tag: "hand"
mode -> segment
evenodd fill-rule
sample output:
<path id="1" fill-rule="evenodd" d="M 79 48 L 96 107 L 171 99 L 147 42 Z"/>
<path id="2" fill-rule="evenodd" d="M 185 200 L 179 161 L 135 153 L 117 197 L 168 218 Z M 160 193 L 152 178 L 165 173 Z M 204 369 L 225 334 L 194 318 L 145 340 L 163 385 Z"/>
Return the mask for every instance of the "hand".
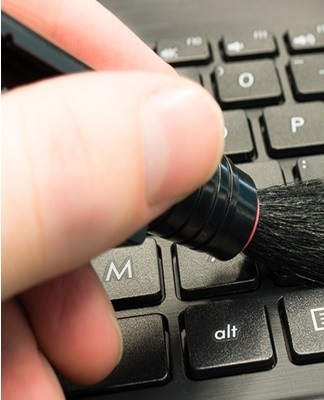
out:
<path id="1" fill-rule="evenodd" d="M 91 383 L 103 378 L 112 371 L 121 356 L 121 340 L 113 309 L 89 264 L 93 257 L 125 240 L 141 227 L 207 180 L 218 166 L 223 148 L 223 132 L 221 112 L 211 97 L 199 86 L 181 78 L 100 4 L 93 1 L 4 0 L 3 9 L 99 72 L 90 72 L 61 77 L 13 90 L 3 96 L 3 180 L 2 281 L 2 394 L 4 399 L 57 399 L 65 397 L 51 365 L 75 382 Z"/>

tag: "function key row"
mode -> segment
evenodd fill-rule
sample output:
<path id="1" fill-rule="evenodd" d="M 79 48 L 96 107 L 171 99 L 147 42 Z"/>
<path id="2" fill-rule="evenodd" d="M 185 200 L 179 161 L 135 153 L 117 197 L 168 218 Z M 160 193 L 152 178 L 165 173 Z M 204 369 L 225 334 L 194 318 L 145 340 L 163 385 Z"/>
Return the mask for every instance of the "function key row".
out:
<path id="1" fill-rule="evenodd" d="M 278 55 L 278 48 L 276 39 L 273 33 L 266 29 L 258 29 L 254 30 L 225 34 L 220 43 L 220 50 L 224 60 L 250 59 L 264 57 L 273 57 Z M 207 38 L 199 35 L 195 35 L 177 39 L 163 39 L 158 42 L 157 46 L 151 44 L 159 56 L 169 63 L 175 66 L 193 64 L 206 64 L 210 62 L 212 58 L 211 46 Z M 324 51 L 324 24 L 320 24 L 301 27 L 295 27 L 288 30 L 284 37 L 288 50 L 291 54 L 307 52 L 311 52 Z"/>

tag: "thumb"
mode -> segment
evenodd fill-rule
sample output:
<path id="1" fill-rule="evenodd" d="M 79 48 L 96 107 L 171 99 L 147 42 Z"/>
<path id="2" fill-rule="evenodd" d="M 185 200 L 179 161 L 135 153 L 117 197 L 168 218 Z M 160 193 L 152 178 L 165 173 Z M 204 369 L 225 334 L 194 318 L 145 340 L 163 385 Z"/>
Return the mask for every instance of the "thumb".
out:
<path id="1" fill-rule="evenodd" d="M 12 91 L 3 96 L 3 209 L 2 253 L 3 257 L 2 280 L 3 284 L 2 297 L 7 298 L 41 282 L 84 264 L 99 253 L 123 241 L 142 226 L 157 216 L 208 179 L 219 163 L 223 148 L 222 119 L 219 108 L 203 88 L 183 79 L 145 73 L 90 73 L 61 77 Z"/>

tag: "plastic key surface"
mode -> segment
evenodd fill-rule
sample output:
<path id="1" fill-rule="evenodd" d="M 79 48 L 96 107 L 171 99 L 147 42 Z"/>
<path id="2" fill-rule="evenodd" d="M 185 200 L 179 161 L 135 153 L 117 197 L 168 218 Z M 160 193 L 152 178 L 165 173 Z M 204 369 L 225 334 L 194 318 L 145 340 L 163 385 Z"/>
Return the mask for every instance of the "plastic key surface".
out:
<path id="1" fill-rule="evenodd" d="M 324 54 L 315 54 L 313 55 L 296 56 L 291 58 L 290 65 L 290 70 L 292 78 L 293 88 L 295 96 L 297 100 L 324 100 Z"/>
<path id="2" fill-rule="evenodd" d="M 263 60 L 259 61 L 239 62 L 218 65 L 215 70 L 216 97 L 224 108 L 261 106 L 264 105 L 275 104 L 281 101 L 283 97 L 278 75 L 276 69 L 272 60 Z"/>
<path id="3" fill-rule="evenodd" d="M 201 84 L 201 78 L 199 72 L 197 68 L 189 67 L 183 67 L 181 68 L 176 68 L 176 70 L 180 76 L 190 79 L 197 83 Z"/>
<path id="4" fill-rule="evenodd" d="M 324 179 L 324 155 L 319 155 L 315 156 L 311 156 L 305 157 L 298 159 L 297 165 L 297 169 L 299 176 L 302 181 L 306 181 L 314 179 Z"/>
<path id="5" fill-rule="evenodd" d="M 324 103 L 318 102 L 299 104 L 289 106 L 287 105 L 279 107 L 272 107 L 265 109 L 263 113 L 265 129 L 266 132 L 270 155 L 274 157 L 313 154 L 324 152 Z"/>
<path id="6" fill-rule="evenodd" d="M 225 154 L 231 158 L 233 162 L 237 163 L 251 160 L 255 154 L 255 150 L 251 132 L 250 128 L 245 112 L 241 110 L 236 111 L 228 111 L 224 113 L 225 129 L 224 135 L 225 137 Z"/>
<path id="7" fill-rule="evenodd" d="M 253 290 L 257 288 L 258 284 L 258 272 L 255 263 L 245 257 L 241 254 L 229 261 L 223 262 L 204 253 L 200 253 L 178 245 L 174 245 L 173 249 L 176 277 L 177 275 L 180 296 L 184 300 L 189 300 L 216 296 Z"/>
<path id="8" fill-rule="evenodd" d="M 226 58 L 231 59 L 256 58 L 258 57 L 275 55 L 277 53 L 277 49 L 275 41 L 272 33 L 265 29 L 259 29 L 257 30 L 252 30 L 248 32 L 244 31 L 245 32 L 229 33 L 225 34 L 223 38 L 222 45 Z"/>
<path id="9" fill-rule="evenodd" d="M 306 290 L 287 294 L 283 298 L 281 305 L 282 314 L 287 336 L 288 347 L 288 351 L 293 362 L 297 364 L 303 364 L 315 362 L 324 361 L 324 289 L 316 289 L 314 290 Z"/>
<path id="10" fill-rule="evenodd" d="M 285 183 L 282 171 L 279 162 L 274 160 L 270 160 L 272 161 L 268 161 L 256 163 L 252 163 L 240 164 L 239 168 L 251 176 L 257 188 L 261 189 L 269 187 L 276 185 L 282 185 Z"/>
<path id="11" fill-rule="evenodd" d="M 160 385 L 168 382 L 170 377 L 170 366 L 168 340 L 168 334 L 164 318 L 158 314 L 151 314 L 142 316 L 118 319 L 123 339 L 123 355 L 121 361 L 109 377 L 95 385 L 85 386 L 77 385 L 62 377 L 63 386 L 66 393 L 72 396 L 82 393 L 82 395 L 101 394 L 118 390 L 126 390 L 132 388 Z"/>
<path id="12" fill-rule="evenodd" d="M 302 27 L 298 26 L 291 27 L 288 31 L 286 37 L 288 42 L 288 46 L 291 53 L 320 51 L 324 50 L 324 23 L 319 23 L 315 25 L 307 25 Z"/>
<path id="13" fill-rule="evenodd" d="M 151 238 L 147 238 L 143 244 L 138 246 L 114 249 L 102 254 L 91 262 L 109 297 L 112 301 L 116 309 L 132 308 L 153 305 L 160 303 L 163 297 L 163 283 L 161 269 L 161 262 L 158 247 L 155 240 Z"/>
<path id="14" fill-rule="evenodd" d="M 256 301 L 230 300 L 225 300 L 201 305 L 188 307 L 184 313 L 185 347 L 188 374 L 191 378 L 199 379 L 243 373 L 269 369 L 274 365 L 274 356 L 268 328 L 264 306 Z"/>
<path id="15" fill-rule="evenodd" d="M 205 37 L 199 36 L 188 36 L 181 39 L 167 40 L 169 39 L 163 39 L 158 42 L 157 49 L 157 54 L 165 61 L 175 66 L 186 65 L 205 64 L 209 62 L 211 57 L 208 43 Z"/>

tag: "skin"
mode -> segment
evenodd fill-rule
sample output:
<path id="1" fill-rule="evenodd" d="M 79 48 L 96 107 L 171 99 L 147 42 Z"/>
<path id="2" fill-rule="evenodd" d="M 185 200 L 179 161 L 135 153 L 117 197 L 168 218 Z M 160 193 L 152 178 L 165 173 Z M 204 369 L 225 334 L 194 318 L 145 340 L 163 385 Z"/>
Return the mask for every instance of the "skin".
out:
<path id="1" fill-rule="evenodd" d="M 2 96 L 2 133 L 3 137 L 2 170 L 2 399 L 60 399 L 65 397 L 51 365 L 74 381 L 85 383 L 94 383 L 109 374 L 119 361 L 122 353 L 122 342 L 114 311 L 89 263 L 93 257 L 123 241 L 145 224 L 206 181 L 218 166 L 223 150 L 223 122 L 220 110 L 212 98 L 201 87 L 181 78 L 108 11 L 93 0 L 64 1 L 30 0 L 4 0 L 1 8 L 97 71 L 56 78 L 12 90 Z"/>

